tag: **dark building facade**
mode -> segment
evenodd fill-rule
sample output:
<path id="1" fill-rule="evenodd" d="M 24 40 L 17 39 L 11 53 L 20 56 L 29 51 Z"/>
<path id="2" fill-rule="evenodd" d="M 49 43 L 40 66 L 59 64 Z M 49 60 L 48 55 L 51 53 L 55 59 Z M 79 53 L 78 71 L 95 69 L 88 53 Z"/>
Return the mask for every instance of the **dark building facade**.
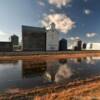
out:
<path id="1" fill-rule="evenodd" d="M 78 47 L 76 45 L 74 48 L 75 51 L 78 51 Z"/>
<path id="2" fill-rule="evenodd" d="M 85 43 L 83 43 L 83 49 L 86 49 L 87 44 Z"/>
<path id="3" fill-rule="evenodd" d="M 10 42 L 0 42 L 0 52 L 11 52 L 13 49 L 12 43 Z"/>
<path id="4" fill-rule="evenodd" d="M 46 51 L 46 32 L 45 28 L 36 27 L 22 26 L 22 37 L 23 47 L 23 51 Z"/>
<path id="5" fill-rule="evenodd" d="M 82 47 L 82 41 L 80 40 L 78 40 L 77 45 L 77 50 L 80 51 L 81 51 Z"/>
<path id="6" fill-rule="evenodd" d="M 16 45 L 20 44 L 19 43 L 19 37 L 16 35 L 12 35 L 11 37 L 11 41 L 13 46 Z"/>
<path id="7" fill-rule="evenodd" d="M 65 39 L 61 39 L 59 42 L 59 51 L 66 51 L 67 49 L 67 40 Z"/>

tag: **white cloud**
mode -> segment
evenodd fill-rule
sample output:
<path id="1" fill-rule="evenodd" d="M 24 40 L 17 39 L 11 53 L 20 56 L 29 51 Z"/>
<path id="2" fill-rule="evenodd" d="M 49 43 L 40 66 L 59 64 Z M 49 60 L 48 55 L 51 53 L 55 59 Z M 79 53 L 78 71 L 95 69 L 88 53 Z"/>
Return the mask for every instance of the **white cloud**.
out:
<path id="1" fill-rule="evenodd" d="M 53 9 L 48 10 L 52 13 L 54 13 L 56 11 Z"/>
<path id="2" fill-rule="evenodd" d="M 91 14 L 91 10 L 87 9 L 85 9 L 84 12 L 86 15 L 90 15 Z"/>
<path id="3" fill-rule="evenodd" d="M 86 33 L 86 36 L 89 37 L 93 37 L 97 34 L 95 33 Z"/>
<path id="4" fill-rule="evenodd" d="M 43 17 L 46 17 L 48 14 L 47 13 L 43 13 Z"/>
<path id="5" fill-rule="evenodd" d="M 67 39 L 74 41 L 72 40 L 79 40 L 81 38 L 77 36 L 78 37 L 71 37 Z"/>
<path id="6" fill-rule="evenodd" d="M 0 41 L 8 41 L 9 39 L 8 33 L 4 32 L 0 30 Z"/>
<path id="7" fill-rule="evenodd" d="M 74 26 L 75 28 L 75 22 L 70 19 L 69 17 L 64 14 L 54 13 L 56 14 L 50 14 L 44 17 L 45 18 L 41 21 L 42 25 L 46 27 L 52 23 L 52 22 L 55 23 L 56 27 L 56 29 L 60 31 L 60 32 L 67 33 L 69 32 L 67 31 L 70 31 Z"/>
<path id="8" fill-rule="evenodd" d="M 75 38 L 74 37 L 70 37 L 69 40 L 74 40 Z"/>
<path id="9" fill-rule="evenodd" d="M 79 40 L 81 38 L 79 37 L 75 37 L 76 40 Z"/>
<path id="10" fill-rule="evenodd" d="M 38 4 L 41 6 L 45 6 L 45 2 L 44 4 L 43 0 L 38 0 Z"/>
<path id="11" fill-rule="evenodd" d="M 61 8 L 63 6 L 65 6 L 71 2 L 73 0 L 49 0 L 49 4 L 55 5 L 56 7 Z"/>
<path id="12" fill-rule="evenodd" d="M 8 34 L 4 32 L 0 30 L 0 35 L 5 35 Z"/>

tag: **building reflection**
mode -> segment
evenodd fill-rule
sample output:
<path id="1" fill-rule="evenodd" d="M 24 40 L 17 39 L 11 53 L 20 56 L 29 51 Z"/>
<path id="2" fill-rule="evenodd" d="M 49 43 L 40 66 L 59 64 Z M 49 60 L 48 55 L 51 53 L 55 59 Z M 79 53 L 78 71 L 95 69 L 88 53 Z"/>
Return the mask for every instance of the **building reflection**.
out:
<path id="1" fill-rule="evenodd" d="M 94 59 L 91 57 L 86 57 L 86 63 L 89 64 L 95 64 L 96 63 Z"/>
<path id="2" fill-rule="evenodd" d="M 85 57 L 81 58 L 75 58 L 70 60 L 77 64 L 80 64 L 84 62 L 87 64 L 95 64 L 95 62 L 94 57 Z"/>
<path id="3" fill-rule="evenodd" d="M 57 61 L 50 61 L 52 62 L 48 61 L 47 62 L 47 69 L 43 76 L 45 82 L 54 82 L 55 80 L 55 74 L 56 74 L 59 67 L 59 62 Z"/>
<path id="4" fill-rule="evenodd" d="M 79 64 L 84 60 L 81 58 L 73 58 L 68 61 L 71 61 L 77 64 Z"/>
<path id="5" fill-rule="evenodd" d="M 30 78 L 31 76 L 31 78 L 35 76 L 42 75 L 46 70 L 46 62 L 39 62 L 27 61 L 23 61 L 22 64 L 22 72 L 23 78 Z"/>
<path id="6" fill-rule="evenodd" d="M 15 64 L 19 62 L 16 60 L 2 60 L 1 59 L 0 64 L 4 64 L 2 63 L 7 64 L 11 63 Z"/>
<path id="7" fill-rule="evenodd" d="M 59 62 L 61 64 L 66 64 L 67 63 L 67 59 L 60 59 Z"/>
<path id="8" fill-rule="evenodd" d="M 86 63 L 87 64 L 95 64 L 95 62 L 94 57 L 84 57 L 82 58 L 77 58 L 77 62 L 80 63 L 82 63 L 84 60 Z"/>
<path id="9" fill-rule="evenodd" d="M 78 72 L 78 73 L 83 70 L 84 72 L 85 68 L 85 67 L 80 67 L 81 63 L 82 64 L 85 66 L 88 66 L 86 65 L 89 64 L 95 64 L 95 60 L 92 59 L 96 59 L 91 57 L 85 57 L 87 58 L 83 57 L 85 58 L 69 59 L 63 59 L 51 61 L 44 61 L 46 62 L 39 61 L 33 62 L 35 61 L 23 61 L 22 64 L 22 74 L 23 78 L 31 78 L 39 76 L 43 79 L 43 82 L 63 82 L 68 80 L 72 78 L 74 74 L 74 76 L 76 75 L 78 77 L 77 75 L 80 75 L 76 73 Z M 86 67 L 87 70 L 88 67 Z M 76 66 L 78 67 L 75 67 Z"/>
<path id="10" fill-rule="evenodd" d="M 80 63 L 82 62 L 82 58 L 77 58 L 77 62 Z"/>
<path id="11" fill-rule="evenodd" d="M 92 57 L 93 60 L 100 60 L 100 59 L 99 55 L 98 57 Z"/>

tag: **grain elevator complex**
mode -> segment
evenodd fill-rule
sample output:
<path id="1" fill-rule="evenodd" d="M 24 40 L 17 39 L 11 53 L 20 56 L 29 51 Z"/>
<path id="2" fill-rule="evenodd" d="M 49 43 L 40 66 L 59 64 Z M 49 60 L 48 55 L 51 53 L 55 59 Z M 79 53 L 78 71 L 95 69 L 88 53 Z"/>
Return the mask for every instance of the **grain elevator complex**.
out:
<path id="1" fill-rule="evenodd" d="M 44 29 L 46 28 L 34 27 L 26 26 L 22 26 L 22 37 L 23 47 L 23 51 L 58 51 L 59 49 L 59 34 L 55 28 L 55 24 L 53 23 L 52 23 L 49 30 Z"/>
<path id="2" fill-rule="evenodd" d="M 87 44 L 82 42 L 79 38 L 76 42 L 76 44 L 74 41 L 75 46 L 74 44 L 73 49 L 69 49 L 68 46 L 68 44 L 67 39 L 63 38 L 60 39 L 60 33 L 59 33 L 57 29 L 56 31 L 56 27 L 54 23 L 51 23 L 49 27 L 49 29 L 47 29 L 43 27 L 34 27 L 30 26 L 22 25 L 22 40 L 20 44 L 19 39 L 20 38 L 16 35 L 15 34 L 10 37 L 10 41 L 4 42 L 1 41 L 0 44 L 0 52 L 6 52 L 21 51 L 26 52 L 26 51 L 30 52 L 35 51 L 45 51 L 43 52 L 50 51 L 62 51 L 73 50 L 77 51 L 86 50 L 86 48 Z"/>
<path id="3" fill-rule="evenodd" d="M 59 34 L 55 28 L 55 24 L 53 23 L 52 22 L 51 27 L 48 31 L 47 29 L 46 38 L 46 51 L 58 51 L 59 49 Z"/>

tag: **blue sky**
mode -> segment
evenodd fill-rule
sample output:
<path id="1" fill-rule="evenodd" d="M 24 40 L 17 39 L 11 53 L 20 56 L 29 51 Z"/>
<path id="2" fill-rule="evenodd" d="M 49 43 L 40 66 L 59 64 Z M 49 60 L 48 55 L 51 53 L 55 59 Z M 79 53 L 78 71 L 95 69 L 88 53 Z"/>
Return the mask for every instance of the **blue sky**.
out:
<path id="1" fill-rule="evenodd" d="M 100 7 L 100 0 L 0 0 L 0 41 L 8 41 L 10 35 L 15 34 L 19 36 L 20 36 L 20 40 L 21 38 L 21 25 L 38 26 L 48 26 L 51 22 L 55 22 L 57 30 L 59 30 L 60 36 L 61 37 L 67 38 L 71 40 L 78 38 L 82 39 L 83 41 L 90 42 L 100 42 L 100 34 L 99 36 L 100 30 Z"/>

